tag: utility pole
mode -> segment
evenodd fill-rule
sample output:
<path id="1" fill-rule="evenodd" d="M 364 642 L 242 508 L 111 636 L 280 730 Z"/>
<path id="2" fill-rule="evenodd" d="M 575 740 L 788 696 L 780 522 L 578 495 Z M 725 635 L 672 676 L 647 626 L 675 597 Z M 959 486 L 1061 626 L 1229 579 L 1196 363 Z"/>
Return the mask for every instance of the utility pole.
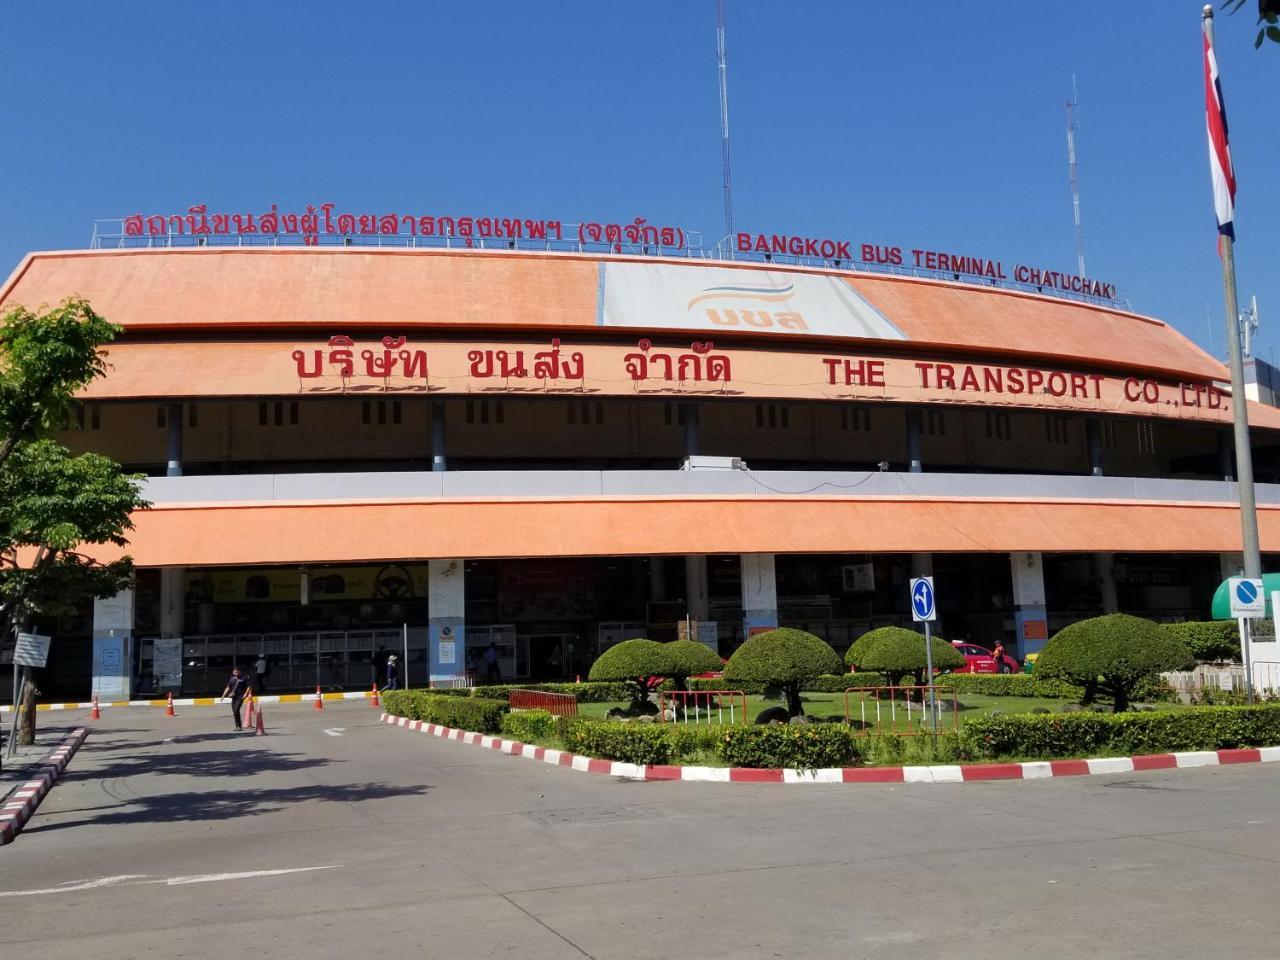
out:
<path id="1" fill-rule="evenodd" d="M 1065 102 L 1066 116 L 1066 130 L 1070 187 L 1072 194 L 1075 243 L 1079 276 L 1084 277 L 1086 272 L 1082 225 L 1080 197 L 1075 140 L 1075 134 L 1080 129 L 1076 113 L 1078 98 L 1075 73 L 1072 77 L 1072 99 Z"/>
<path id="2" fill-rule="evenodd" d="M 720 119 L 722 143 L 722 169 L 725 238 L 731 250 L 733 246 L 733 224 L 729 119 L 727 85 L 727 72 L 725 30 L 725 0 L 717 0 L 717 24 L 716 39 L 719 89 Z"/>

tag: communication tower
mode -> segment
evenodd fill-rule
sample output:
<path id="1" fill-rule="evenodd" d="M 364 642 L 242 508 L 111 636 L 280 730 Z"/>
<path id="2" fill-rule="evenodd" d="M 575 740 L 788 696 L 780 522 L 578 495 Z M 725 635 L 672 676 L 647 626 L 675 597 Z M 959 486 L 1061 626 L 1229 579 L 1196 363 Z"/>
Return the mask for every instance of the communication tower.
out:
<path id="1" fill-rule="evenodd" d="M 1078 272 L 1080 276 L 1085 276 L 1086 272 L 1077 163 L 1075 137 L 1079 127 L 1076 111 L 1078 107 L 1078 98 L 1075 75 L 1072 74 L 1072 98 L 1065 102 L 1067 129 L 1066 131 L 1069 169 L 1069 178 L 1072 195 L 1074 227 Z"/>
<path id="2" fill-rule="evenodd" d="M 733 234 L 732 190 L 731 181 L 729 118 L 727 88 L 727 73 L 725 31 L 725 0 L 717 0 L 717 27 L 716 38 L 719 90 L 719 96 L 722 142 L 722 168 L 725 232 L 731 247 Z"/>

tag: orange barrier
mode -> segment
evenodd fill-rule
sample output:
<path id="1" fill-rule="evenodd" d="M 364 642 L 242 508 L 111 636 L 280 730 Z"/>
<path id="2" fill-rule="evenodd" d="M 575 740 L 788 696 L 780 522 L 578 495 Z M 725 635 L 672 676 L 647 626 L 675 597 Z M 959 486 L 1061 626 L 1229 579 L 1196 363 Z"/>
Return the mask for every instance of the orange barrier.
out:
<path id="1" fill-rule="evenodd" d="M 659 718 L 664 722 L 680 722 L 698 725 L 706 724 L 743 723 L 748 722 L 747 698 L 745 692 L 740 690 L 662 691 L 659 697 Z"/>
<path id="2" fill-rule="evenodd" d="M 509 704 L 512 709 L 538 709 L 545 710 L 555 715 L 568 717 L 577 715 L 577 699 L 575 695 L 541 691 L 517 689 L 510 691 Z"/>
<path id="3" fill-rule="evenodd" d="M 844 691 L 845 718 L 847 723 L 858 727 L 859 735 L 885 734 L 890 733 L 907 736 L 932 733 L 935 729 L 930 717 L 931 711 L 937 722 L 937 729 L 942 730 L 946 725 L 943 721 L 945 713 L 950 713 L 950 731 L 959 729 L 959 704 L 954 688 L 931 685 L 916 686 L 880 686 L 848 688 Z M 858 716 L 855 721 L 850 694 L 855 694 Z"/>

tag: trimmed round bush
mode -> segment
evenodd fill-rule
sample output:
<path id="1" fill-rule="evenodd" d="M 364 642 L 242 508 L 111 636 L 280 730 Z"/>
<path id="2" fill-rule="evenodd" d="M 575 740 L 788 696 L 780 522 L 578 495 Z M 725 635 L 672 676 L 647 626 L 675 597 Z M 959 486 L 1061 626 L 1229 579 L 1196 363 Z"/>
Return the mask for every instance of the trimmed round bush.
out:
<path id="1" fill-rule="evenodd" d="M 1240 642 L 1237 622 L 1229 621 L 1188 622 L 1163 624 L 1162 628 L 1174 639 L 1186 645 L 1198 661 L 1222 661 L 1239 662 L 1241 657 Z"/>
<path id="2" fill-rule="evenodd" d="M 676 689 L 688 690 L 688 678 L 695 675 L 721 670 L 723 664 L 719 656 L 703 643 L 686 639 L 680 639 L 663 644 L 673 660 L 674 670 L 670 675 L 675 682 Z"/>
<path id="3" fill-rule="evenodd" d="M 1148 620 L 1124 614 L 1111 614 L 1077 622 L 1063 629 L 1048 641 L 1036 661 L 1036 677 L 1056 678 L 1085 687 L 1085 702 L 1089 702 L 1098 691 L 1113 697 L 1114 713 L 1127 710 L 1134 691 L 1141 682 L 1164 671 L 1190 669 L 1194 666 L 1194 658 L 1189 648 L 1160 625 Z"/>
<path id="4" fill-rule="evenodd" d="M 846 652 L 844 658 L 846 665 L 853 667 L 861 667 L 863 659 L 870 648 L 883 639 L 895 638 L 902 643 L 910 643 L 921 637 L 920 633 L 907 628 L 896 626 L 887 626 L 868 631 L 856 639 Z"/>
<path id="5" fill-rule="evenodd" d="M 822 675 L 843 672 L 839 657 L 826 642 L 807 632 L 792 628 L 779 628 L 753 636 L 734 652 L 724 669 L 725 686 L 750 683 L 758 683 L 777 687 L 783 692 L 789 716 L 803 715 L 800 692 L 804 685 Z"/>
<path id="6" fill-rule="evenodd" d="M 645 706 L 649 701 L 649 693 L 655 684 L 651 679 L 673 676 L 677 663 L 665 644 L 646 639 L 632 639 L 617 644 L 605 650 L 591 666 L 588 679 L 592 681 L 617 681 L 626 683 L 631 694 L 633 713 L 645 712 Z"/>
<path id="7" fill-rule="evenodd" d="M 859 639 L 858 644 L 873 634 L 880 634 L 877 638 L 863 645 L 860 651 L 858 664 L 861 668 L 883 673 L 891 686 L 896 686 L 909 676 L 918 686 L 924 683 L 927 666 L 924 635 L 911 630 L 897 627 L 886 627 L 870 632 Z M 936 670 L 947 670 L 964 667 L 967 661 L 951 644 L 936 636 L 931 638 L 932 665 Z"/>

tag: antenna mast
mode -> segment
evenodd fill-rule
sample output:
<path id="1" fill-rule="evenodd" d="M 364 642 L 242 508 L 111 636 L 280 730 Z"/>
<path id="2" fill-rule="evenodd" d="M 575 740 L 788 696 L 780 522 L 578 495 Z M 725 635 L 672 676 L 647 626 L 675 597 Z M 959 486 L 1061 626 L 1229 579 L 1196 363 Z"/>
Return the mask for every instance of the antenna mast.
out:
<path id="1" fill-rule="evenodd" d="M 1075 142 L 1075 135 L 1079 128 L 1075 113 L 1078 106 L 1078 98 L 1075 73 L 1072 77 L 1072 99 L 1065 102 L 1067 126 L 1067 142 L 1070 185 L 1072 190 L 1075 241 L 1079 276 L 1086 276 L 1086 271 L 1080 205 L 1080 199 Z"/>
<path id="2" fill-rule="evenodd" d="M 730 160 L 730 145 L 725 34 L 725 0 L 717 0 L 717 28 L 716 37 L 719 89 L 720 115 L 722 139 L 722 168 L 724 215 L 726 237 L 732 240 L 733 230 L 732 195 Z"/>
<path id="3" fill-rule="evenodd" d="M 1252 348 L 1260 325 L 1256 294 L 1251 299 L 1251 304 L 1248 309 L 1241 311 L 1240 320 L 1243 343 L 1243 356 L 1247 359 L 1253 356 Z"/>

